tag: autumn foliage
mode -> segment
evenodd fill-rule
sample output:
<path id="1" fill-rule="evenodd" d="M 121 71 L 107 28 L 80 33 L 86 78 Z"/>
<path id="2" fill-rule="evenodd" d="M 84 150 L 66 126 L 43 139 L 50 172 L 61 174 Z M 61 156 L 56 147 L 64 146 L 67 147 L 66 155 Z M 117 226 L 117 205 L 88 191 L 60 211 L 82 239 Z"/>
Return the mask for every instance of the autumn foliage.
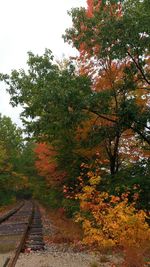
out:
<path id="1" fill-rule="evenodd" d="M 37 170 L 39 175 L 45 177 L 47 181 L 48 184 L 57 184 L 61 182 L 65 175 L 65 172 L 60 171 L 58 170 L 58 166 L 56 160 L 56 156 L 57 154 L 53 147 L 51 145 L 44 143 L 40 143 L 36 145 L 35 150 L 34 149 L 37 158 L 35 162 L 35 166 Z"/>
<path id="2" fill-rule="evenodd" d="M 111 195 L 106 192 L 101 192 L 96 188 L 100 186 L 101 178 L 98 174 L 99 172 L 87 171 L 88 183 L 85 184 L 82 180 L 82 191 L 75 196 L 80 202 L 80 211 L 76 217 L 76 220 L 82 222 L 84 237 L 83 241 L 84 243 L 93 247 L 101 249 L 105 249 L 117 247 L 123 249 L 125 256 L 125 264 L 132 264 L 124 266 L 132 266 L 133 261 L 138 267 L 144 266 L 144 258 L 145 252 L 149 249 L 150 239 L 150 229 L 148 224 L 146 221 L 148 218 L 146 213 L 142 210 L 136 210 L 135 206 L 135 202 L 129 204 L 128 197 L 129 193 L 124 193 L 120 196 Z"/>
<path id="3" fill-rule="evenodd" d="M 46 184 L 41 190 L 40 182 L 37 191 L 43 193 L 43 201 L 49 205 L 56 200 L 57 204 L 62 205 L 62 211 L 68 211 L 69 216 L 73 216 L 78 210 L 77 221 L 82 222 L 84 237 L 84 243 L 88 244 L 95 248 L 101 248 L 122 249 L 125 256 L 125 266 L 143 267 L 143 259 L 148 247 L 150 235 L 148 212 L 149 199 L 150 147 L 150 48 L 150 10 L 149 0 L 87 0 L 87 8 L 74 8 L 69 13 L 72 17 L 72 27 L 66 30 L 65 41 L 72 44 L 79 52 L 78 56 L 71 61 L 65 60 L 59 63 L 54 59 L 51 51 L 46 49 L 44 54 L 40 56 L 29 52 L 28 71 L 12 71 L 11 75 L 4 75 L 3 77 L 9 87 L 12 102 L 14 106 L 20 103 L 24 109 L 22 115 L 28 131 L 37 141 L 34 151 L 36 156 L 35 165 L 38 174 Z M 6 148 L 0 141 L 0 162 L 6 170 L 11 166 L 7 162 Z M 132 263 L 132 258 L 137 261 Z"/>

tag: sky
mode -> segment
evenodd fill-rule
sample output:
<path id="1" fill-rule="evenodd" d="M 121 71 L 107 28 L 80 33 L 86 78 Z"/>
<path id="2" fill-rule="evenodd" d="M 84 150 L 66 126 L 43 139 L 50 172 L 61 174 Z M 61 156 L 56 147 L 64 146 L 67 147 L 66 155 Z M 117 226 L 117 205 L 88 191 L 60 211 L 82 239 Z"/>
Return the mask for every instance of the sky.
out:
<path id="1" fill-rule="evenodd" d="M 68 57 L 77 53 L 71 46 L 65 43 L 62 38 L 62 34 L 64 34 L 66 28 L 71 27 L 71 18 L 67 15 L 67 11 L 74 7 L 86 6 L 86 0 L 1 0 L 0 3 L 0 52 L 0 73 L 10 73 L 12 69 L 26 68 L 27 52 L 31 51 L 36 54 L 43 54 L 46 47 L 47 48 L 51 49 L 56 59 L 60 59 L 64 56 Z M 21 111 L 21 107 L 16 108 L 12 108 L 9 102 L 9 95 L 6 91 L 6 85 L 0 82 L 0 114 L 11 117 L 12 121 L 21 127 L 21 122 L 19 118 L 19 115 Z"/>

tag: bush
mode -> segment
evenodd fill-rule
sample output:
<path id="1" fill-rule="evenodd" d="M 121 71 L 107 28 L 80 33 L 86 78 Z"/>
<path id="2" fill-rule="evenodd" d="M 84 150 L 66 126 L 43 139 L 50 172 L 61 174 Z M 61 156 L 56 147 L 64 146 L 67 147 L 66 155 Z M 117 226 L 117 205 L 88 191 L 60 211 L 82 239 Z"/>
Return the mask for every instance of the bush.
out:
<path id="1" fill-rule="evenodd" d="M 59 208 L 61 207 L 62 199 L 62 195 L 61 191 L 57 188 L 56 187 L 48 186 L 44 178 L 40 177 L 32 177 L 31 181 L 30 182 L 30 187 L 32 192 L 33 198 L 37 199 L 40 202 L 44 205 L 50 208 Z"/>
<path id="2" fill-rule="evenodd" d="M 66 216 L 70 218 L 74 216 L 76 212 L 77 213 L 79 210 L 79 202 L 77 200 L 71 199 L 65 199 L 67 198 L 63 199 L 62 203 L 62 207 L 64 208 Z"/>
<path id="3" fill-rule="evenodd" d="M 135 266 L 143 266 L 144 256 L 145 252 L 149 249 L 150 237 L 150 230 L 149 226 L 146 222 L 147 217 L 146 213 L 142 210 L 137 211 L 135 207 L 135 203 L 130 204 L 128 200 L 128 196 L 125 192 L 121 197 L 117 197 L 113 195 L 110 195 L 106 192 L 101 192 L 97 191 L 97 186 L 100 182 L 100 177 L 95 174 L 91 171 L 87 175 L 89 178 L 89 184 L 83 185 L 82 191 L 77 196 L 80 202 L 80 211 L 77 216 L 76 219 L 82 223 L 84 233 L 84 237 L 83 242 L 88 245 L 95 246 L 100 249 L 103 248 L 118 247 L 122 248 L 125 252 L 125 258 L 126 266 L 133 266 L 131 265 L 127 265 L 130 261 L 131 257 L 128 257 L 133 254 L 134 256 L 141 265 L 132 265 Z"/>
<path id="4" fill-rule="evenodd" d="M 0 206 L 3 206 L 11 204 L 15 202 L 16 200 L 16 198 L 14 192 L 10 191 L 1 191 L 0 189 Z"/>
<path id="5" fill-rule="evenodd" d="M 135 193 L 138 193 L 139 197 L 136 203 L 136 207 L 139 209 L 149 210 L 150 196 L 149 192 L 150 184 L 150 160 L 143 160 L 143 161 L 135 163 L 121 170 L 112 178 L 110 176 L 105 178 L 103 182 L 104 183 L 108 182 L 108 184 L 104 189 L 109 191 L 111 195 L 112 194 L 116 194 L 120 195 L 126 191 L 130 191 L 130 195 L 129 199 L 132 203 L 133 197 Z"/>

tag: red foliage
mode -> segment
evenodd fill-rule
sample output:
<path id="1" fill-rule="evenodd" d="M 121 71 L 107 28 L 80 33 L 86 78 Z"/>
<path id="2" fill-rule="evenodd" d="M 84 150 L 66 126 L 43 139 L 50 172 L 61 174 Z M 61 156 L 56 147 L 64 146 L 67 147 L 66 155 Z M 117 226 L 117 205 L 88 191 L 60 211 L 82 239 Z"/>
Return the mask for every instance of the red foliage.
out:
<path id="1" fill-rule="evenodd" d="M 96 4 L 95 4 L 93 0 L 87 0 L 87 17 L 92 17 L 93 15 L 94 10 L 98 11 L 102 1 L 100 0 L 98 0 Z"/>
<path id="2" fill-rule="evenodd" d="M 93 0 L 87 0 L 87 15 L 88 17 L 92 17 L 93 15 Z"/>
<path id="3" fill-rule="evenodd" d="M 58 169 L 56 158 L 57 153 L 54 148 L 50 145 L 45 143 L 38 143 L 35 149 L 35 154 L 36 152 L 37 159 L 35 163 L 36 168 L 38 172 L 38 174 L 45 177 L 49 184 L 58 183 L 64 178 L 66 174 Z"/>

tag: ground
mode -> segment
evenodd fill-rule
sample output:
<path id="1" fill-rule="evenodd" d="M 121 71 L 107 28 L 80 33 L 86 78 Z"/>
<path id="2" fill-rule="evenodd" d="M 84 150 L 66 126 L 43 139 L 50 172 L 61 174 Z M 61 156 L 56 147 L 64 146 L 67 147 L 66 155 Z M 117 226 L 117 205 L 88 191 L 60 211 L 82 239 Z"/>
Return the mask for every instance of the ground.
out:
<path id="1" fill-rule="evenodd" d="M 112 266 L 119 267 L 122 259 L 120 255 L 114 255 L 106 253 L 100 254 L 90 251 L 82 245 L 81 241 L 82 239 L 82 231 L 79 225 L 72 220 L 68 218 L 64 215 L 63 210 L 51 210 L 40 205 L 40 209 L 42 216 L 43 230 L 45 246 L 45 250 L 40 252 L 32 252 L 30 249 L 25 252 L 27 253 L 21 253 L 16 265 L 16 267 L 114 267 Z M 5 253 L 0 255 L 0 266 L 2 266 L 7 258 L 11 256 L 11 253 Z M 1 210 L 1 215 L 15 206 L 13 205 Z"/>
<path id="2" fill-rule="evenodd" d="M 45 252 L 37 253 L 24 254 L 20 255 L 19 259 L 17 262 L 16 267 L 27 267 L 25 266 L 32 267 L 109 267 L 113 266 L 112 261 L 112 259 L 114 263 L 118 263 L 118 259 L 114 257 L 113 259 L 111 255 L 111 263 L 109 259 L 109 255 L 106 259 L 103 255 L 102 261 L 98 256 L 93 255 L 89 253 L 81 252 L 63 252 L 63 250 L 53 248 L 53 250 L 50 246 Z M 118 266 L 120 265 L 116 265 L 114 266 Z"/>
<path id="3" fill-rule="evenodd" d="M 112 263 L 120 264 L 121 259 L 119 256 L 114 255 L 97 255 L 93 252 L 91 252 L 84 248 L 81 244 L 82 232 L 79 226 L 72 220 L 65 217 L 61 210 L 56 211 L 43 208 L 41 205 L 40 208 L 42 215 L 43 225 L 43 229 L 45 245 L 45 251 L 35 253 L 29 250 L 25 254 L 21 254 L 17 262 L 16 267 L 108 267 L 113 266 Z"/>

